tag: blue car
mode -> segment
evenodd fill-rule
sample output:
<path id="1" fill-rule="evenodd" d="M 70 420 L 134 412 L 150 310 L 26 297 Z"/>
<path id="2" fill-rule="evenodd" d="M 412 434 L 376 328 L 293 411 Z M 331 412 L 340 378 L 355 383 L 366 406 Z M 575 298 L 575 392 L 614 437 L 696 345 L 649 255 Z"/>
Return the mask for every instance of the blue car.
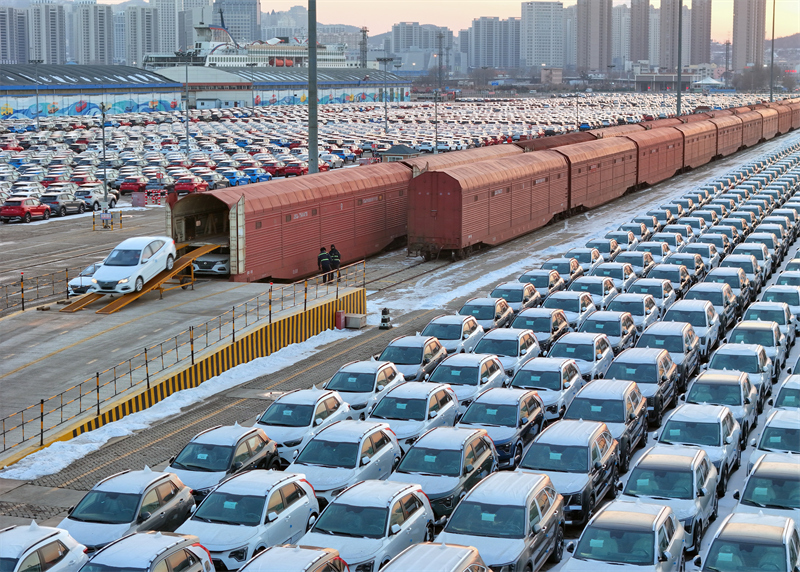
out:
<path id="1" fill-rule="evenodd" d="M 220 173 L 226 178 L 227 178 L 231 186 L 245 185 L 250 183 L 250 179 L 247 174 L 242 171 L 236 170 L 227 170 Z"/>
<path id="2" fill-rule="evenodd" d="M 339 148 L 335 148 L 330 151 L 332 155 L 333 154 L 338 156 L 344 160 L 342 161 L 349 162 L 353 162 L 356 158 L 355 154 L 350 151 L 343 149 Z"/>
<path id="3" fill-rule="evenodd" d="M 255 183 L 269 181 L 272 179 L 272 175 L 268 172 L 261 168 L 248 167 L 243 170 L 243 171 L 248 178 L 250 183 Z"/>

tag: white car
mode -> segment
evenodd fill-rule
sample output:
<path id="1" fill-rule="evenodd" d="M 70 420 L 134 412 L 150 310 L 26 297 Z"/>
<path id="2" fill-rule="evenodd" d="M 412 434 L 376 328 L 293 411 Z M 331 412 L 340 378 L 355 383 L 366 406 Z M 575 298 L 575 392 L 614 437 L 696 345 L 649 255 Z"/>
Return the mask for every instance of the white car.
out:
<path id="1" fill-rule="evenodd" d="M 396 436 L 404 453 L 423 433 L 434 427 L 454 425 L 459 406 L 458 400 L 454 391 L 449 385 L 439 383 L 407 382 L 397 386 L 388 392 L 377 404 L 366 420 L 373 422 L 387 422 Z"/>
<path id="2" fill-rule="evenodd" d="M 271 546 L 295 542 L 303 535 L 319 514 L 319 506 L 312 487 L 301 473 L 255 470 L 230 477 L 218 485 L 197 508 L 191 518 L 177 528 L 176 533 L 196 536 L 210 553 L 214 561 L 223 563 L 227 570 L 236 570 L 259 551 Z"/>
<path id="3" fill-rule="evenodd" d="M 544 410 L 544 417 L 547 422 L 558 419 L 563 415 L 583 383 L 581 373 L 576 361 L 572 359 L 556 358 L 537 358 L 524 365 L 509 383 L 510 388 L 536 390 L 542 402 Z"/>
<path id="4" fill-rule="evenodd" d="M 187 572 L 209 572 L 213 566 L 211 556 L 204 546 L 200 544 L 196 536 L 187 536 L 166 532 L 147 532 L 127 535 L 111 543 L 93 555 L 90 562 L 81 569 L 84 572 L 103 570 L 107 571 L 132 570 L 139 572 L 165 572 L 169 570 Z M 36 570 L 52 570 L 44 567 Z"/>
<path id="5" fill-rule="evenodd" d="M 595 379 L 604 377 L 614 358 L 614 353 L 608 338 L 605 334 L 597 333 L 571 332 L 560 338 L 550 349 L 547 355 L 552 358 L 571 359 L 578 365 L 583 380 L 587 382 Z"/>
<path id="6" fill-rule="evenodd" d="M 706 300 L 687 300 L 683 299 L 674 303 L 664 315 L 663 322 L 687 322 L 691 324 L 696 335 L 700 340 L 700 353 L 701 359 L 707 359 L 721 336 L 721 320 L 712 303 Z"/>
<path id="7" fill-rule="evenodd" d="M 749 513 L 792 518 L 797 528 L 800 529 L 800 506 L 796 501 L 797 491 L 800 487 L 800 459 L 787 457 L 786 455 L 768 453 L 760 456 L 753 466 L 745 482 L 741 494 L 737 489 L 732 496 L 738 501 L 734 509 L 733 513 Z"/>
<path id="8" fill-rule="evenodd" d="M 323 387 L 328 390 L 337 391 L 350 407 L 352 415 L 364 419 L 368 413 L 390 388 L 403 382 L 403 377 L 391 362 L 372 361 L 355 361 L 345 364 Z"/>
<path id="9" fill-rule="evenodd" d="M 759 437 L 750 440 L 750 445 L 756 447 L 750 457 L 748 464 L 748 472 L 762 454 L 769 453 L 781 454 L 787 458 L 800 459 L 800 419 L 795 411 L 789 410 L 774 410 L 769 416 L 764 424 Z"/>
<path id="10" fill-rule="evenodd" d="M 319 432 L 310 440 L 287 470 L 291 472 L 302 472 L 313 487 L 322 509 L 346 488 L 360 481 L 369 479 L 382 480 L 387 479 L 400 460 L 401 452 L 397 438 L 386 423 L 346 420 L 329 425 Z"/>
<path id="11" fill-rule="evenodd" d="M 650 278 L 639 278 L 628 288 L 628 293 L 647 294 L 652 296 L 662 315 L 677 299 L 677 294 L 670 281 L 666 279 Z"/>
<path id="12" fill-rule="evenodd" d="M 92 278 L 98 269 L 102 266 L 103 262 L 99 261 L 92 264 L 83 269 L 79 275 L 68 282 L 69 295 L 76 295 L 85 294 L 92 285 Z"/>
<path id="13" fill-rule="evenodd" d="M 660 311 L 655 300 L 651 294 L 635 294 L 627 293 L 618 295 L 608 306 L 608 310 L 618 312 L 629 312 L 633 318 L 637 332 L 640 334 L 652 324 L 658 320 Z"/>
<path id="14" fill-rule="evenodd" d="M 278 443 L 278 454 L 285 465 L 291 464 L 299 452 L 319 430 L 337 421 L 352 418 L 351 409 L 338 392 L 325 389 L 296 390 L 285 394 L 276 399 L 256 421 L 256 426 L 261 428 Z"/>
<path id="15" fill-rule="evenodd" d="M 323 546 L 336 549 L 353 572 L 377 571 L 411 544 L 433 540 L 433 512 L 429 502 L 419 485 L 386 481 L 367 480 L 354 485 L 343 492 L 327 506 L 308 533 L 301 538 L 299 544 L 306 546 Z"/>
<path id="16" fill-rule="evenodd" d="M 574 330 L 579 329 L 583 322 L 590 314 L 599 309 L 594 305 L 592 297 L 589 293 L 583 292 L 562 291 L 556 292 L 548 296 L 543 305 L 545 309 L 559 309 L 563 310 L 570 327 Z"/>
<path id="17" fill-rule="evenodd" d="M 480 395 L 492 388 L 502 387 L 506 377 L 500 358 L 494 355 L 476 354 L 456 354 L 447 358 L 438 366 L 427 380 L 427 382 L 448 384 L 455 393 L 459 403 L 458 415 L 463 414 L 469 405 Z"/>
<path id="18" fill-rule="evenodd" d="M 499 358 L 506 376 L 513 377 L 517 370 L 527 362 L 539 355 L 540 349 L 536 336 L 531 330 L 512 328 L 500 328 L 488 332 L 476 345 L 473 352 L 479 354 L 495 355 Z"/>
<path id="19" fill-rule="evenodd" d="M 33 520 L 29 526 L 11 526 L 0 530 L 0 562 L 3 572 L 32 572 L 46 569 L 50 572 L 77 572 L 89 559 L 86 553 L 86 547 L 75 540 L 67 531 L 56 528 L 40 526 Z"/>
<path id="20" fill-rule="evenodd" d="M 422 331 L 422 336 L 431 336 L 437 338 L 449 355 L 456 353 L 467 353 L 471 351 L 484 335 L 484 328 L 478 324 L 476 318 L 455 314 L 438 316 L 432 319 Z"/>
<path id="21" fill-rule="evenodd" d="M 775 395 L 774 399 L 770 399 L 769 404 L 773 405 L 774 409 L 782 409 L 800 412 L 800 374 L 793 374 L 784 379 L 777 387 L 774 391 Z"/>
<path id="22" fill-rule="evenodd" d="M 568 291 L 583 292 L 589 293 L 592 297 L 592 301 L 598 310 L 602 310 L 606 308 L 612 299 L 620 293 L 615 285 L 615 280 L 609 277 L 597 276 L 583 276 L 573 281 L 569 286 Z"/>
<path id="23" fill-rule="evenodd" d="M 217 252 L 212 252 L 203 255 L 195 259 L 193 263 L 193 271 L 198 274 L 227 275 L 230 273 L 229 254 Z"/>
<path id="24" fill-rule="evenodd" d="M 118 245 L 103 262 L 102 266 L 96 271 L 91 280 L 92 286 L 89 291 L 98 293 L 123 294 L 142 291 L 144 285 L 163 271 L 168 271 L 172 270 L 176 256 L 175 242 L 172 238 L 163 236 L 157 237 L 139 237 L 127 239 Z"/>
<path id="25" fill-rule="evenodd" d="M 712 354 L 707 368 L 709 372 L 719 372 L 723 373 L 736 372 L 743 372 L 748 374 L 749 380 L 757 392 L 757 412 L 762 413 L 767 394 L 771 389 L 771 380 L 773 373 L 773 365 L 763 346 L 756 344 L 723 344 Z"/>
<path id="26" fill-rule="evenodd" d="M 338 551 L 329 548 L 314 547 L 291 545 L 269 547 L 246 563 L 244 567 L 239 570 L 243 572 L 353 572 L 339 556 Z M 277 564 L 281 568 L 276 568 Z"/>

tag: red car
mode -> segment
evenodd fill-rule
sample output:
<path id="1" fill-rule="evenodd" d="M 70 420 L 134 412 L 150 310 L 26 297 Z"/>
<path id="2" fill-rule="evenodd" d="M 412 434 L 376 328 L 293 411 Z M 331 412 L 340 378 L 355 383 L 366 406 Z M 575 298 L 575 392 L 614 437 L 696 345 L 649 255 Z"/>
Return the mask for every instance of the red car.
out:
<path id="1" fill-rule="evenodd" d="M 92 183 L 97 183 L 102 182 L 93 175 L 85 174 L 78 174 L 72 176 L 69 180 L 80 185 Z"/>
<path id="2" fill-rule="evenodd" d="M 138 176 L 134 177 L 129 177 L 124 180 L 120 186 L 120 192 L 123 194 L 134 192 L 144 192 L 149 179 L 143 176 Z"/>
<path id="3" fill-rule="evenodd" d="M 180 192 L 194 193 L 197 192 L 203 192 L 208 190 L 208 183 L 200 177 L 194 176 L 186 176 L 178 179 L 174 187 L 175 191 Z"/>
<path id="4" fill-rule="evenodd" d="M 20 220 L 28 224 L 34 218 L 41 218 L 45 220 L 50 219 L 50 207 L 41 203 L 38 199 L 32 198 L 8 199 L 0 208 L 0 221 L 6 223 L 12 220 Z"/>
<path id="5" fill-rule="evenodd" d="M 321 172 L 326 172 L 330 170 L 330 164 L 324 161 L 320 160 L 318 167 L 318 171 Z"/>
<path id="6" fill-rule="evenodd" d="M 44 187 L 48 187 L 52 184 L 58 183 L 69 182 L 70 178 L 65 174 L 58 174 L 56 175 L 49 175 L 44 177 L 40 182 Z"/>
<path id="7" fill-rule="evenodd" d="M 299 176 L 308 174 L 308 166 L 306 162 L 291 162 L 286 164 L 284 171 L 286 178 L 292 175 Z"/>
<path id="8" fill-rule="evenodd" d="M 261 167 L 275 177 L 278 176 L 285 176 L 285 171 L 286 165 L 280 161 L 274 162 L 266 162 L 262 163 Z"/>

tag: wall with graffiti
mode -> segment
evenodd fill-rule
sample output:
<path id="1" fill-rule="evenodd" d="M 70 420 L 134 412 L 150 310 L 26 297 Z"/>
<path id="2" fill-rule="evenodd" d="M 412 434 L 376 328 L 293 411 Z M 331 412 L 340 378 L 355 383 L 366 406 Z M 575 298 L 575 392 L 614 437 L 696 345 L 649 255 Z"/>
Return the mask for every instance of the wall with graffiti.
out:
<path id="1" fill-rule="evenodd" d="M 371 87 L 363 88 L 358 87 L 326 90 L 324 86 L 319 87 L 319 104 L 339 103 L 380 102 L 384 101 L 382 88 Z M 288 90 L 284 89 L 271 91 L 258 88 L 255 91 L 255 102 L 257 106 L 284 105 L 307 105 L 308 95 L 306 90 Z M 410 101 L 410 88 L 393 88 L 389 87 L 387 93 L 388 102 Z"/>
<path id="2" fill-rule="evenodd" d="M 54 95 L 45 92 L 39 95 L 39 116 L 101 115 L 100 103 L 111 104 L 111 109 L 106 113 L 111 114 L 130 112 L 144 113 L 154 111 L 167 111 L 181 109 L 181 95 L 179 91 L 174 92 L 113 94 L 99 95 L 74 94 L 68 95 Z M 36 114 L 36 96 L 15 97 L 0 95 L 0 119 L 15 119 L 34 118 Z"/>

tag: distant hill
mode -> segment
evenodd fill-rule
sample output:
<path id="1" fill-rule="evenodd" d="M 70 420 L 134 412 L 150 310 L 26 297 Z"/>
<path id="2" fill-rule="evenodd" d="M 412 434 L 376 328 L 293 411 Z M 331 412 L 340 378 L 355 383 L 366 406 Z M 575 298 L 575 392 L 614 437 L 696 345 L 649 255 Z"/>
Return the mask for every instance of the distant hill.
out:
<path id="1" fill-rule="evenodd" d="M 800 32 L 792 35 L 775 39 L 775 49 L 800 49 Z M 771 42 L 767 41 L 765 47 L 766 49 L 770 49 L 770 43 Z"/>

